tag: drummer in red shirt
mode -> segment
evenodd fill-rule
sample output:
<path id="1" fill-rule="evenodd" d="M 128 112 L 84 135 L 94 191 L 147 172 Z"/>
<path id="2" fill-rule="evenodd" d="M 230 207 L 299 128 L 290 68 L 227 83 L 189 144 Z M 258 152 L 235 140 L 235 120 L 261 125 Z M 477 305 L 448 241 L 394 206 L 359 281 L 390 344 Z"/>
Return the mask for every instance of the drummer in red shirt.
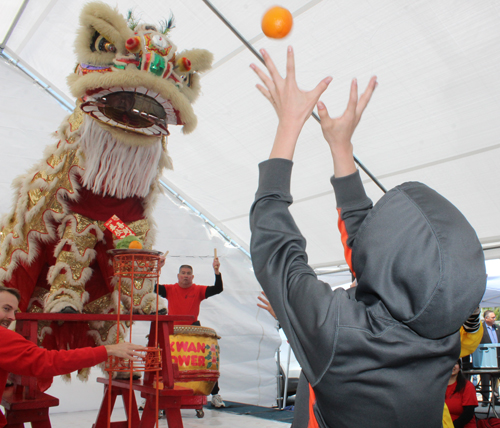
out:
<path id="1" fill-rule="evenodd" d="M 220 264 L 219 259 L 215 257 L 213 263 L 213 267 L 215 275 L 215 284 L 212 286 L 198 285 L 193 283 L 193 268 L 189 265 L 181 265 L 177 277 L 179 281 L 175 284 L 171 284 L 159 285 L 158 292 L 160 296 L 168 299 L 168 311 L 169 315 L 190 315 L 194 316 L 195 320 L 192 325 L 200 325 L 198 318 L 201 302 L 206 299 L 215 295 L 220 294 L 223 290 L 223 284 L 221 274 L 219 270 Z M 218 383 L 216 383 L 212 392 L 212 398 L 211 402 L 214 407 L 226 407 L 219 393 Z M 184 322 L 176 322 L 175 325 L 182 325 Z"/>
<path id="2" fill-rule="evenodd" d="M 466 379 L 461 370 L 461 360 L 458 360 L 454 365 L 445 395 L 445 402 L 449 410 L 455 428 L 476 428 L 476 423 L 474 411 L 478 404 L 475 387 L 470 381 Z"/>
<path id="3" fill-rule="evenodd" d="M 215 282 L 214 286 L 197 285 L 193 283 L 193 268 L 189 265 L 181 265 L 177 277 L 179 283 L 171 284 L 159 285 L 159 294 L 168 300 L 168 311 L 169 315 L 193 315 L 196 321 L 191 325 L 200 325 L 198 318 L 201 302 L 205 299 L 221 293 L 223 290 L 223 283 L 219 269 L 220 265 L 219 259 L 216 257 L 213 262 L 213 267 L 215 275 Z M 179 325 L 185 324 L 185 322 L 179 321 L 174 324 Z"/>

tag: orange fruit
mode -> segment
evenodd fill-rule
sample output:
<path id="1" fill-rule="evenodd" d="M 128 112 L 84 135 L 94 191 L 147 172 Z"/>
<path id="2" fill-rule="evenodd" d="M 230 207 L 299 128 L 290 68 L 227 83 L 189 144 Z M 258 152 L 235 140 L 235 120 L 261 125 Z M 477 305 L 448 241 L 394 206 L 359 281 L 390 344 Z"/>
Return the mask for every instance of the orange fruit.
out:
<path id="1" fill-rule="evenodd" d="M 143 248 L 141 243 L 139 241 L 135 240 L 133 241 L 131 241 L 129 245 L 129 249 L 141 249 Z"/>
<path id="2" fill-rule="evenodd" d="M 274 38 L 282 38 L 286 36 L 290 31 L 293 25 L 293 19 L 292 15 L 289 10 L 278 6 L 274 6 L 267 11 L 263 16 L 261 25 L 264 33 L 267 37 Z"/>

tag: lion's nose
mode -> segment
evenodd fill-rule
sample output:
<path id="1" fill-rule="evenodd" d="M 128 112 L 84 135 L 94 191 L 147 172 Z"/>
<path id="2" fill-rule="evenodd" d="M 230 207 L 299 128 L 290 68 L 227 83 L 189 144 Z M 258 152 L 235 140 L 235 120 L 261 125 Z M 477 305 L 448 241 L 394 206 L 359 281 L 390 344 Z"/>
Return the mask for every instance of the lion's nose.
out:
<path id="1" fill-rule="evenodd" d="M 128 51 L 132 53 L 138 53 L 141 47 L 140 40 L 138 36 L 135 36 L 130 38 L 126 41 L 125 46 Z"/>

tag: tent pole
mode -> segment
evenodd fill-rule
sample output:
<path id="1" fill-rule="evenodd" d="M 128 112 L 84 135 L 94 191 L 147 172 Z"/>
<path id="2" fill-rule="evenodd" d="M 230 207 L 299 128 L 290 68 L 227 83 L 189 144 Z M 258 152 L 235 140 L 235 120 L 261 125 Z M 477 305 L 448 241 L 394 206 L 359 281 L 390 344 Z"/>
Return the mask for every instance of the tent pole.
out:
<path id="1" fill-rule="evenodd" d="M 15 17 L 9 29 L 4 38 L 4 39 L 0 45 L 0 53 L 4 50 L 9 38 L 13 32 L 24 11 L 26 7 L 29 0 L 24 0 Z"/>
<path id="2" fill-rule="evenodd" d="M 184 198 L 181 194 L 176 191 L 171 187 L 165 183 L 166 182 L 162 179 L 159 180 L 160 185 L 164 187 L 168 191 L 185 206 L 190 209 L 193 213 L 205 221 L 205 223 L 211 227 L 227 242 L 242 252 L 251 260 L 251 257 L 249 252 L 245 250 L 242 246 L 235 241 L 224 231 L 211 220 Z"/>
<path id="3" fill-rule="evenodd" d="M 202 0 L 207 6 L 234 34 L 238 38 L 256 57 L 261 63 L 265 65 L 265 63 L 261 55 L 257 51 L 236 29 L 211 3 L 209 0 Z"/>
<path id="4" fill-rule="evenodd" d="M 287 392 L 289 380 L 289 373 L 291 354 L 291 347 L 289 343 L 288 354 L 288 356 L 286 373 L 284 389 L 283 396 L 283 400 L 282 409 L 280 410 L 285 410 L 287 403 L 288 394 Z"/>
<path id="5" fill-rule="evenodd" d="M 202 0 L 207 6 L 233 33 L 256 57 L 261 63 L 265 65 L 265 63 L 261 55 L 257 51 L 236 29 L 211 3 L 209 0 Z M 364 165 L 357 157 L 357 156 L 353 154 L 354 160 L 356 163 L 381 190 L 385 193 L 387 192 L 386 188 L 379 181 Z M 312 116 L 319 124 L 321 121 L 318 115 L 313 111 Z"/>
<path id="6" fill-rule="evenodd" d="M 280 351 L 280 347 L 278 347 L 276 352 L 277 374 L 277 405 L 279 410 L 281 410 L 282 406 L 283 398 L 281 392 L 281 386 L 283 383 L 283 379 L 281 373 Z"/>

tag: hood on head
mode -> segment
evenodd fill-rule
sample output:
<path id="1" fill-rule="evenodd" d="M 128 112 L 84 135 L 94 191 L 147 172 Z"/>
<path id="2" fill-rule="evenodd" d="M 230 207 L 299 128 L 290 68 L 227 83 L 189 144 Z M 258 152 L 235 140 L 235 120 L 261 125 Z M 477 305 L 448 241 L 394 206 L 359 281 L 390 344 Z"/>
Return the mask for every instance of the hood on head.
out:
<path id="1" fill-rule="evenodd" d="M 357 279 L 356 298 L 370 306 L 381 300 L 395 320 L 403 323 L 420 335 L 432 339 L 440 338 L 456 332 L 478 305 L 486 289 L 486 276 L 484 258 L 481 246 L 474 230 L 458 209 L 438 193 L 421 183 L 409 182 L 396 187 L 383 196 L 368 215 L 359 229 L 352 251 L 352 260 Z"/>

